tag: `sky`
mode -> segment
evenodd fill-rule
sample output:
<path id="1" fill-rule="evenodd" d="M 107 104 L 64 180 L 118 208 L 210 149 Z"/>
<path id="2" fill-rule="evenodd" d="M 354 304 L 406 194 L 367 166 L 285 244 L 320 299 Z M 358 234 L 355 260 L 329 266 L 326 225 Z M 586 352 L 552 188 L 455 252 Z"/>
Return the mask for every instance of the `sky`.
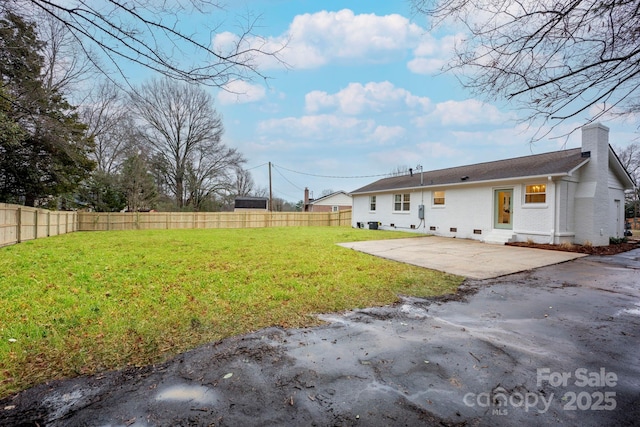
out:
<path id="1" fill-rule="evenodd" d="M 235 0 L 226 7 L 226 16 L 197 16 L 199 20 L 221 23 L 212 37 L 213 46 L 222 49 L 237 36 L 237 18 L 249 12 L 260 18 L 254 30 L 269 47 L 288 44 L 280 54 L 287 67 L 269 57 L 255 58 L 260 70 L 269 79 L 235 83 L 224 90 L 212 90 L 225 127 L 224 142 L 242 152 L 257 187 L 268 188 L 270 161 L 274 196 L 294 203 L 302 199 L 305 186 L 315 198 L 328 190 L 349 192 L 400 169 L 423 167 L 424 171 L 571 148 L 580 145 L 579 131 L 566 138 L 556 138 L 584 123 L 587 117 L 579 117 L 560 126 L 551 136 L 531 144 L 535 129 L 519 122 L 521 112 L 505 102 L 486 102 L 465 89 L 454 75 L 439 72 L 452 53 L 452 45 L 460 34 L 445 28 L 429 33 L 425 17 L 413 15 L 406 1 Z M 614 120 L 603 123 L 611 128 L 610 141 L 614 147 L 623 147 L 637 140 L 636 122 Z"/>

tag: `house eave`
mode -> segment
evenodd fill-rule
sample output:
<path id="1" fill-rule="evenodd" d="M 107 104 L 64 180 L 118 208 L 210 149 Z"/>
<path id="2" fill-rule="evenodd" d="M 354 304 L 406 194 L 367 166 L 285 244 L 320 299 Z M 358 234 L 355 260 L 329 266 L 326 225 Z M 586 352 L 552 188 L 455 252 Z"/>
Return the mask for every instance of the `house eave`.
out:
<path id="1" fill-rule="evenodd" d="M 588 162 L 588 158 L 587 160 L 568 172 L 546 174 L 494 179 L 490 180 L 474 181 L 468 181 L 456 183 L 431 184 L 419 186 L 390 188 L 386 189 L 358 192 L 351 192 L 352 196 L 371 194 L 379 194 L 397 191 L 414 191 L 427 190 L 437 188 L 446 188 L 465 187 L 481 185 L 490 185 L 503 184 L 508 185 L 520 182 L 538 180 L 542 179 L 547 180 L 550 178 L 559 178 L 567 176 L 571 176 L 572 172 L 576 170 L 583 165 Z"/>
<path id="2" fill-rule="evenodd" d="M 573 176 L 574 173 L 579 169 L 590 161 L 590 159 L 588 156 L 585 160 L 570 170 L 565 174 L 568 176 Z"/>
<path id="3" fill-rule="evenodd" d="M 617 175 L 623 185 L 625 190 L 631 190 L 635 189 L 636 184 L 633 179 L 629 173 L 623 165 L 620 159 L 611 146 L 609 146 L 610 165 L 612 162 L 614 171 Z"/>

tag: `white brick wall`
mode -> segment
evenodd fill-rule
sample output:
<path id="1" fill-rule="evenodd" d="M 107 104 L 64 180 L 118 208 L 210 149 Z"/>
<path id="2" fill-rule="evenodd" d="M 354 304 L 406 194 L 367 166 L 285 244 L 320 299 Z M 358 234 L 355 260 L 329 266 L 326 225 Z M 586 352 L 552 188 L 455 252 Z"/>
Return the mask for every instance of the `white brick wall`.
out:
<path id="1" fill-rule="evenodd" d="M 433 188 L 409 191 L 411 199 L 410 212 L 393 212 L 394 193 L 376 193 L 376 212 L 369 211 L 369 195 L 354 195 L 353 200 L 353 212 L 352 219 L 354 228 L 360 221 L 366 229 L 370 221 L 382 222 L 381 229 L 396 229 L 443 236 L 482 240 L 493 229 L 494 219 L 494 189 L 513 189 L 513 230 L 530 233 L 534 236 L 547 235 L 542 240 L 547 242 L 551 226 L 550 209 L 548 204 L 524 205 L 524 183 L 506 183 L 502 185 L 470 185 L 454 188 Z M 445 191 L 445 206 L 433 205 L 434 191 Z M 425 221 L 421 222 L 418 216 L 418 205 L 425 204 Z M 473 230 L 480 230 L 482 234 L 475 234 Z M 554 197 L 552 192 L 547 197 Z M 528 183 L 538 183 L 543 181 L 536 181 Z M 453 227 L 457 231 L 450 231 Z"/>
<path id="2" fill-rule="evenodd" d="M 583 150 L 592 152 L 588 162 L 572 175 L 551 181 L 546 178 L 524 181 L 511 180 L 489 185 L 465 184 L 449 187 L 406 190 L 376 194 L 377 206 L 375 213 L 369 210 L 369 195 L 354 195 L 353 200 L 353 227 L 360 221 L 366 229 L 369 220 L 382 223 L 381 229 L 392 228 L 436 235 L 483 240 L 494 228 L 494 190 L 513 188 L 513 231 L 518 241 L 532 240 L 541 243 L 561 243 L 566 241 L 580 244 L 607 245 L 610 237 L 622 236 L 624 231 L 624 186 L 610 169 L 609 160 L 608 128 L 598 124 L 583 127 Z M 547 185 L 546 202 L 538 204 L 525 204 L 525 185 L 542 183 Z M 393 212 L 394 194 L 399 192 L 411 193 L 411 205 L 409 212 Z M 433 205 L 433 191 L 445 191 L 445 206 Z M 425 205 L 425 221 L 421 222 L 418 216 L 418 207 L 421 203 Z M 474 230 L 481 230 L 481 234 L 474 234 Z M 614 200 L 620 200 L 619 209 Z"/>

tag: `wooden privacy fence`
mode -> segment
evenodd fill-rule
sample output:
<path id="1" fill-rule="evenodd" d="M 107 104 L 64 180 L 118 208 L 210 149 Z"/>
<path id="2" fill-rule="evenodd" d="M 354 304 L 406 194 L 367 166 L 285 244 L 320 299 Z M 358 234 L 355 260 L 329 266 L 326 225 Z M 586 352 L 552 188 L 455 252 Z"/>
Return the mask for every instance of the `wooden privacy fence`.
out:
<path id="1" fill-rule="evenodd" d="M 0 203 L 0 246 L 3 246 L 29 240 L 58 235 L 76 231 L 78 222 L 77 212 L 65 211 L 52 211 L 16 205 Z"/>
<path id="2" fill-rule="evenodd" d="M 345 211 L 324 213 L 320 212 L 264 212 L 258 211 L 236 212 L 160 212 L 128 213 L 110 213 L 78 212 L 78 231 L 144 230 L 151 229 L 182 229 L 215 228 L 249 228 L 299 226 L 351 226 L 351 210 Z"/>

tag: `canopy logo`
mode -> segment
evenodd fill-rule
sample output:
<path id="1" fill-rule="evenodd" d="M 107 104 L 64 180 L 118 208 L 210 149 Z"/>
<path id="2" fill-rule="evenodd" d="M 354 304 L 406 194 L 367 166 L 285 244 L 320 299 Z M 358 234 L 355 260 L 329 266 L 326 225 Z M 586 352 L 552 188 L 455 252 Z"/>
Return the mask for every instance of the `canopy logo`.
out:
<path id="1" fill-rule="evenodd" d="M 546 393 L 540 389 L 546 385 L 555 388 L 578 387 L 580 391 L 564 391 L 560 400 L 563 410 L 571 411 L 580 410 L 589 410 L 610 411 L 615 409 L 617 405 L 615 391 L 605 389 L 617 386 L 618 376 L 612 372 L 607 372 L 605 368 L 594 371 L 584 368 L 578 368 L 571 372 L 553 371 L 549 368 L 538 368 L 536 372 L 536 385 L 540 392 L 511 392 L 500 386 L 486 392 L 465 394 L 463 398 L 464 404 L 469 407 L 492 408 L 491 415 L 508 415 L 511 408 L 523 408 L 525 412 L 535 411 L 541 414 L 548 412 L 556 393 Z"/>

